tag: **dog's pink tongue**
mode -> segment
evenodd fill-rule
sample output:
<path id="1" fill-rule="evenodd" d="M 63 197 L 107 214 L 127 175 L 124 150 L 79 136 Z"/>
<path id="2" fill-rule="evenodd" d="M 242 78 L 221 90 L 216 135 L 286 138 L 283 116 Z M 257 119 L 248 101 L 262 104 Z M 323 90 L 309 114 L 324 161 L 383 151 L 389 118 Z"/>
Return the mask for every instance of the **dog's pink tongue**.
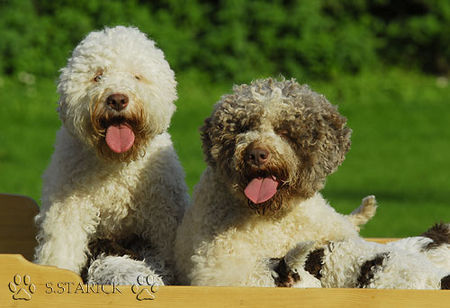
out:
<path id="1" fill-rule="evenodd" d="M 119 125 L 112 125 L 107 128 L 106 135 L 106 142 L 109 147 L 113 152 L 118 153 L 123 153 L 129 150 L 133 145 L 135 140 L 135 136 L 131 128 L 126 125 L 121 124 Z"/>
<path id="2" fill-rule="evenodd" d="M 262 203 L 268 200 L 274 196 L 277 192 L 278 182 L 274 178 L 270 177 L 264 178 L 256 178 L 251 181 L 247 186 L 244 191 L 244 192 L 248 199 L 250 199 L 253 203 L 257 204 Z"/>

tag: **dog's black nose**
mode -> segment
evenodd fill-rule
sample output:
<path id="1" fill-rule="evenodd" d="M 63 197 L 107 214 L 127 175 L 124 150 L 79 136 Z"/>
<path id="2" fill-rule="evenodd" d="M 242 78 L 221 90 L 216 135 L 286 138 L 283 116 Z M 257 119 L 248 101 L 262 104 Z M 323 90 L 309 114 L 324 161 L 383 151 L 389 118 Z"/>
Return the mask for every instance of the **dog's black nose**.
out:
<path id="1" fill-rule="evenodd" d="M 258 166 L 261 166 L 268 162 L 270 158 L 270 152 L 266 149 L 262 147 L 258 146 L 259 147 L 253 147 L 249 149 L 248 154 L 248 161 Z"/>
<path id="2" fill-rule="evenodd" d="M 120 111 L 127 107 L 129 101 L 128 96 L 127 96 L 123 94 L 118 93 L 108 96 L 108 98 L 106 100 L 106 104 L 111 108 L 117 111 Z"/>

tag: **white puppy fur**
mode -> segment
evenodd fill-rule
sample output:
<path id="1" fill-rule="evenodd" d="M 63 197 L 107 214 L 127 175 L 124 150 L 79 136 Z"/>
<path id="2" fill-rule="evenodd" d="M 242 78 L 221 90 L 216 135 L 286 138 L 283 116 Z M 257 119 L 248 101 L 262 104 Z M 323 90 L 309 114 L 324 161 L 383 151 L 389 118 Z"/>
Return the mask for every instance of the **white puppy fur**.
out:
<path id="1" fill-rule="evenodd" d="M 122 285 L 127 281 L 130 286 L 139 282 L 139 278 L 152 279 L 152 284 L 157 285 L 165 285 L 164 281 L 161 277 L 161 273 L 168 271 L 164 268 L 156 268 L 158 263 L 154 260 L 138 261 L 140 260 L 133 260 L 126 256 L 121 257 L 101 255 L 93 262 L 89 268 L 89 276 L 88 284 L 95 284 L 99 285 L 108 284 Z M 150 268 L 148 264 L 152 264 Z"/>
<path id="2" fill-rule="evenodd" d="M 436 266 L 450 272 L 450 223 L 439 223 L 432 227 L 420 236 L 410 237 L 387 243 L 387 247 L 396 248 L 424 255 L 428 260 Z"/>
<path id="3" fill-rule="evenodd" d="M 39 243 L 35 255 L 37 263 L 57 266 L 79 273 L 87 263 L 89 254 L 88 243 L 98 238 L 114 240 L 136 235 L 143 240 L 143 246 L 150 245 L 152 250 L 145 253 L 166 264 L 165 274 L 171 275 L 173 260 L 173 248 L 176 230 L 188 201 L 187 189 L 184 181 L 184 174 L 167 131 L 171 117 L 176 108 L 173 102 L 177 99 L 175 77 L 161 50 L 154 43 L 136 28 L 118 26 L 91 33 L 76 47 L 65 68 L 61 70 L 58 87 L 60 96 L 58 110 L 63 125 L 57 134 L 55 148 L 51 161 L 43 177 L 42 208 L 36 219 L 39 230 L 37 238 Z M 118 277 L 128 277 L 119 281 L 114 277 L 110 277 L 110 281 L 125 283 L 135 283 L 131 276 L 119 272 Z M 119 257 L 112 264 L 122 261 L 132 265 L 140 262 L 126 257 Z M 110 132 L 110 128 L 116 128 L 115 134 Z M 105 273 L 104 280 L 110 275 Z"/>
<path id="4" fill-rule="evenodd" d="M 317 246 L 312 242 L 304 242 L 299 244 L 286 255 L 283 261 L 287 264 L 281 267 L 278 263 L 274 268 L 274 277 L 280 286 L 289 286 L 303 288 L 307 287 L 350 288 L 407 289 L 448 289 L 450 285 L 450 271 L 443 269 L 440 265 L 432 263 L 426 254 L 406 246 L 405 243 L 423 247 L 423 237 L 411 237 L 385 245 L 366 241 L 360 238 L 353 238 Z M 434 256 L 440 255 L 442 259 L 449 257 L 450 250 L 447 244 L 441 244 L 439 249 L 431 248 L 434 252 Z"/>
<path id="5" fill-rule="evenodd" d="M 299 242 L 311 239 L 320 242 L 358 237 L 358 225 L 367 221 L 375 212 L 376 204 L 373 196 L 366 199 L 355 214 L 358 218 L 338 214 L 318 192 L 324 185 L 325 177 L 336 169 L 343 160 L 350 144 L 350 131 L 345 125 L 345 120 L 325 98 L 294 81 L 276 81 L 272 79 L 257 80 L 250 85 L 235 86 L 233 94 L 223 96 L 202 128 L 203 147 L 208 165 L 194 191 L 192 206 L 187 211 L 178 232 L 175 249 L 179 282 L 183 284 L 221 286 L 275 286 L 268 263 L 269 258 L 282 257 Z M 261 197 L 247 191 L 258 178 L 273 186 L 274 181 L 278 182 L 276 189 L 265 189 L 271 198 L 261 202 L 256 199 Z M 265 153 L 260 162 L 255 156 Z"/>

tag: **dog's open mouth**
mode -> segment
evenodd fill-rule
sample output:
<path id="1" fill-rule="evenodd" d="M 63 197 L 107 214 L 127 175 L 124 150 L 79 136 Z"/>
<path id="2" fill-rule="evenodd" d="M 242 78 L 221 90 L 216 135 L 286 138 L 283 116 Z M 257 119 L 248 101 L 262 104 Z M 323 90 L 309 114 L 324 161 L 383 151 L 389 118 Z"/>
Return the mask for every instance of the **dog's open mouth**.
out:
<path id="1" fill-rule="evenodd" d="M 260 204 L 265 202 L 272 198 L 277 192 L 278 187 L 279 183 L 275 176 L 268 176 L 266 177 L 257 177 L 252 179 L 245 188 L 244 193 L 249 200 L 255 204 Z"/>
<path id="2" fill-rule="evenodd" d="M 96 147 L 99 155 L 103 158 L 121 162 L 130 161 L 137 159 L 139 155 L 143 154 L 142 148 L 150 138 L 152 133 L 146 123 L 142 121 L 142 116 L 140 113 L 134 114 L 130 114 L 126 116 L 115 116 L 107 113 L 102 115 L 97 116 L 94 112 L 91 118 L 93 133 L 93 143 Z"/>
<path id="3" fill-rule="evenodd" d="M 115 125 L 110 125 L 106 130 L 106 134 L 105 139 L 108 146 L 113 152 L 118 153 L 123 153 L 128 151 L 133 145 L 135 140 L 135 136 L 133 130 L 126 124 L 117 124 Z"/>

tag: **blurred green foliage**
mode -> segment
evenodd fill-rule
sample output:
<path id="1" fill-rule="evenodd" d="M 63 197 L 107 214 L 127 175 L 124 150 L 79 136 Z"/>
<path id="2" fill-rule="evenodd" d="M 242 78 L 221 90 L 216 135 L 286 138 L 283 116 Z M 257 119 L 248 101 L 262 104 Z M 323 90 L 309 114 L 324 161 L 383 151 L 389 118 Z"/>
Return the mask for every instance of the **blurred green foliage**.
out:
<path id="1" fill-rule="evenodd" d="M 156 1 L 80 0 L 55 1 L 49 0 L 0 0 L 0 74 L 13 75 L 24 72 L 40 76 L 55 77 L 58 69 L 63 66 L 73 47 L 90 31 L 120 24 L 137 26 L 156 40 L 165 53 L 175 71 L 196 70 L 207 73 L 216 80 L 246 81 L 262 76 L 282 74 L 288 76 L 324 79 L 335 77 L 342 72 L 355 73 L 383 63 L 394 63 L 442 74 L 449 73 L 450 45 L 450 1 L 428 0 L 342 0 L 338 1 L 330 0 L 259 0 L 255 1 L 237 0 L 208 1 L 202 0 L 183 1 L 173 0 Z"/>

